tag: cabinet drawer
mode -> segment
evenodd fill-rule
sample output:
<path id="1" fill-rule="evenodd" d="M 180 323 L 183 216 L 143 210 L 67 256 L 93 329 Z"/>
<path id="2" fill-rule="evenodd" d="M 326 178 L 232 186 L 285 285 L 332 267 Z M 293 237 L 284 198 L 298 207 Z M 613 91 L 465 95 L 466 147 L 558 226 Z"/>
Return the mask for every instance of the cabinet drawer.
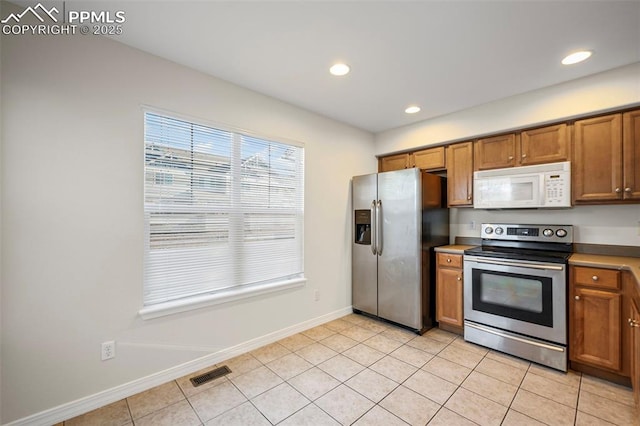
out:
<path id="1" fill-rule="evenodd" d="M 462 268 L 462 255 L 446 253 L 437 253 L 437 264 L 440 266 L 458 268 Z"/>
<path id="2" fill-rule="evenodd" d="M 620 271 L 616 270 L 585 267 L 575 267 L 574 270 L 575 275 L 574 279 L 575 285 L 581 285 L 588 286 L 611 289 L 620 289 Z"/>

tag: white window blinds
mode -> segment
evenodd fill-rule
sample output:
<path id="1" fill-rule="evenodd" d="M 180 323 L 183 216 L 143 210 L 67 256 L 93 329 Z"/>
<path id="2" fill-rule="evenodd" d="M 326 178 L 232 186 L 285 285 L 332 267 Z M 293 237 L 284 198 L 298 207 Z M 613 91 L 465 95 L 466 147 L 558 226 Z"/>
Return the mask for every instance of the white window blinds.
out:
<path id="1" fill-rule="evenodd" d="M 300 278 L 303 274 L 304 173 L 303 166 L 304 151 L 302 147 L 213 128 L 153 113 L 145 112 L 145 225 L 146 233 L 144 291 L 144 305 L 147 306 L 219 292 Z"/>

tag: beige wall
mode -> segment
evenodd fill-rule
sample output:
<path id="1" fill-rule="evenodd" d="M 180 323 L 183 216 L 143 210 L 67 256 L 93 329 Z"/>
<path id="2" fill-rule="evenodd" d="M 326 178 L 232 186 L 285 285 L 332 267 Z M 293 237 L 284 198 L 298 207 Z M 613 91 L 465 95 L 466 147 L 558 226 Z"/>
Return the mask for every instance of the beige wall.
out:
<path id="1" fill-rule="evenodd" d="M 350 176 L 376 171 L 375 154 L 392 152 L 636 102 L 640 102 L 638 64 L 604 74 L 383 133 L 376 137 L 361 131 L 108 40 L 89 36 L 51 37 L 3 36 L 0 65 L 1 200 L 2 208 L 0 280 L 2 403 L 0 422 L 8 422 L 136 380 L 203 356 L 350 307 Z M 137 313 L 142 304 L 143 188 L 142 105 L 148 105 L 277 137 L 284 137 L 306 143 L 305 270 L 309 282 L 302 288 L 142 322 Z M 580 221 L 579 239 L 589 242 L 603 237 L 612 243 L 637 243 L 635 237 L 627 237 L 637 215 L 637 205 L 612 208 L 582 208 L 560 213 L 552 221 Z M 452 209 L 452 233 L 473 236 L 479 231 L 467 229 L 469 221 L 497 217 L 510 221 L 539 219 L 537 212 L 517 213 Z M 117 358 L 100 362 L 100 342 L 116 339 Z M 313 290 L 319 289 L 321 301 L 313 302 Z"/>
<path id="2" fill-rule="evenodd" d="M 376 156 L 451 141 L 457 141 L 482 135 L 489 134 L 561 120 L 572 117 L 632 105 L 640 105 L 640 62 L 565 83 L 510 97 L 454 113 L 379 133 L 376 137 Z"/>
<path id="3" fill-rule="evenodd" d="M 2 213 L 2 186 L 3 179 L 2 166 L 2 152 L 3 128 L 2 101 L 1 97 L 2 91 L 2 39 L 0 36 L 0 423 L 2 423 L 2 385 L 1 387 L 2 379 L 2 361 L 1 363 L 2 355 L 2 320 L 3 316 L 2 309 L 2 290 L 3 286 L 2 284 L 3 280 L 2 265 Z M 0 0 L 0 16 L 5 16 L 4 13 L 3 2 Z"/>
<path id="4" fill-rule="evenodd" d="M 2 423 L 12 421 L 156 373 L 194 359 L 350 307 L 350 176 L 376 171 L 372 135 L 98 36 L 3 36 L 2 41 L 2 228 Z M 306 150 L 305 271 L 308 281 L 304 287 L 147 321 L 136 315 L 142 304 L 143 223 L 143 104 L 272 136 L 302 141 Z M 117 358 L 100 362 L 100 343 L 107 340 L 117 341 Z M 313 290 L 319 289 L 320 301 L 314 302 Z"/>
<path id="5" fill-rule="evenodd" d="M 546 123 L 586 114 L 640 104 L 640 62 L 630 65 L 573 81 L 489 103 L 456 113 L 376 134 L 376 156 L 449 141 L 463 140 L 477 136 Z M 572 224 L 576 226 L 575 240 L 580 243 L 630 245 L 640 246 L 640 205 L 622 206 L 582 206 L 561 210 L 495 210 L 451 209 L 450 219 L 452 240 L 457 236 L 480 237 L 480 223 L 487 222 Z M 470 225 L 476 223 L 475 229 Z"/>

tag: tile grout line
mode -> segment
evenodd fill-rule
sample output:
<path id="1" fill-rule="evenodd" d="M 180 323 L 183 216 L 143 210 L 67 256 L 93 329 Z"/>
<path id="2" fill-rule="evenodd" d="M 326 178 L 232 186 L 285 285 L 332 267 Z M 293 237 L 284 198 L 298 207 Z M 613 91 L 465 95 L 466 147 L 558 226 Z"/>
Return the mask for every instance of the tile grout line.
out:
<path id="1" fill-rule="evenodd" d="M 582 372 L 580 378 L 579 382 L 578 393 L 576 401 L 576 409 L 574 417 L 574 425 L 577 425 L 578 412 L 579 410 L 580 397 L 582 390 L 582 385 L 583 375 Z"/>
<path id="2" fill-rule="evenodd" d="M 200 426 L 205 424 L 205 422 L 201 417 L 191 402 L 189 398 L 184 391 L 176 379 L 174 381 L 180 390 L 184 397 L 187 402 L 200 422 Z M 218 364 L 213 364 L 215 365 L 211 367 L 213 367 Z M 195 374 L 197 373 L 192 373 Z M 135 426 L 135 421 L 134 424 Z"/>

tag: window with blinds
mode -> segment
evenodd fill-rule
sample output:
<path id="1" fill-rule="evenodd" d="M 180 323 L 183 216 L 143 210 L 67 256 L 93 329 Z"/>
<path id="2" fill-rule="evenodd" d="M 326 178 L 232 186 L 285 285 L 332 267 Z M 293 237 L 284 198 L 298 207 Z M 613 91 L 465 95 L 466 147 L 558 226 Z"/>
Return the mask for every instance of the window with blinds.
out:
<path id="1" fill-rule="evenodd" d="M 182 303 L 194 299 L 203 300 L 221 293 L 232 294 L 234 290 L 249 291 L 254 288 L 303 279 L 304 165 L 304 147 L 264 139 L 236 132 L 218 129 L 150 112 L 145 112 L 145 187 L 144 206 L 146 238 L 144 276 L 144 308 L 173 302 Z"/>

